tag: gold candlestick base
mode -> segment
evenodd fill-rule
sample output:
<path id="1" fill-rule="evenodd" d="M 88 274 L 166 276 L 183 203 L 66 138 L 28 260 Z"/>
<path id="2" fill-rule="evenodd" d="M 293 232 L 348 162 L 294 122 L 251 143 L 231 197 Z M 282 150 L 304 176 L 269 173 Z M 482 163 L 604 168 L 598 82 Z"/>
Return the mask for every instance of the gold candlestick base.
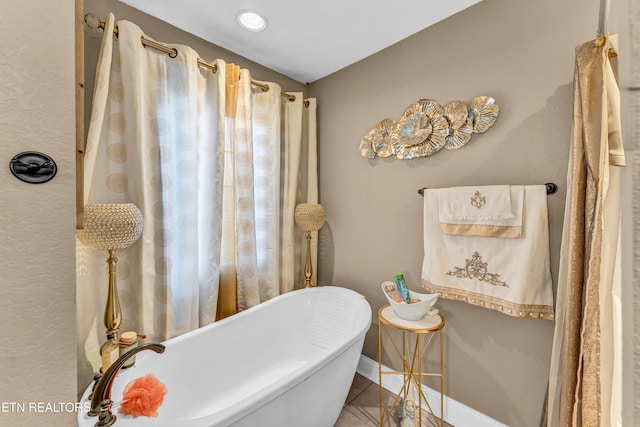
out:
<path id="1" fill-rule="evenodd" d="M 304 287 L 309 288 L 313 286 L 311 282 L 312 272 L 313 274 L 311 259 L 311 241 L 312 237 L 311 235 L 311 231 L 307 231 L 307 238 L 306 236 L 307 244 L 307 249 L 305 267 L 304 271 L 305 277 L 305 283 Z"/>
<path id="2" fill-rule="evenodd" d="M 324 209 L 321 205 L 317 204 L 302 203 L 295 207 L 294 218 L 297 225 L 307 232 L 307 249 L 305 266 L 304 270 L 305 280 L 304 288 L 308 288 L 312 287 L 311 279 L 313 271 L 311 257 L 311 231 L 317 231 L 323 226 L 325 219 Z"/>
<path id="3" fill-rule="evenodd" d="M 109 267 L 109 274 L 108 291 L 104 314 L 104 324 L 106 328 L 107 336 L 112 335 L 115 340 L 118 341 L 119 329 L 122 318 L 121 308 L 118 295 L 116 277 L 116 264 L 118 260 L 115 255 L 115 250 L 109 250 L 109 257 L 107 260 Z"/>

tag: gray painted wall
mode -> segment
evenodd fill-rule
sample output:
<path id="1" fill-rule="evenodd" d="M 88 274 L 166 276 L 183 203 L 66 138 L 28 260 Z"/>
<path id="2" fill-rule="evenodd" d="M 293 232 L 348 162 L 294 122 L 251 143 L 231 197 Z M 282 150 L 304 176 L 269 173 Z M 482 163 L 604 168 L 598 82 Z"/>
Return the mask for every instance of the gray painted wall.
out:
<path id="1" fill-rule="evenodd" d="M 423 252 L 422 231 L 422 199 L 417 193 L 417 188 L 483 184 L 539 184 L 551 181 L 559 184 L 560 192 L 548 198 L 551 262 L 555 288 L 557 276 L 572 118 L 572 85 L 575 47 L 596 37 L 598 1 L 566 1 L 486 0 L 454 16 L 356 64 L 312 84 L 308 94 L 319 99 L 320 200 L 326 211 L 327 223 L 320 233 L 319 284 L 340 284 L 365 294 L 375 311 L 386 302 L 380 290 L 380 282 L 392 279 L 395 273 L 404 273 L 410 288 L 419 291 Z M 554 325 L 552 321 L 514 318 L 482 308 L 441 299 L 437 305 L 445 317 L 445 394 L 510 426 L 538 426 L 543 410 Z M 459 151 L 438 153 L 432 157 L 412 160 L 362 158 L 357 150 L 361 138 L 384 117 L 398 119 L 407 106 L 421 98 L 433 98 L 443 104 L 452 100 L 470 101 L 479 94 L 493 96 L 502 109 L 494 127 L 484 134 L 474 135 L 470 143 Z M 373 325 L 367 338 L 364 353 L 377 360 L 377 324 Z"/>

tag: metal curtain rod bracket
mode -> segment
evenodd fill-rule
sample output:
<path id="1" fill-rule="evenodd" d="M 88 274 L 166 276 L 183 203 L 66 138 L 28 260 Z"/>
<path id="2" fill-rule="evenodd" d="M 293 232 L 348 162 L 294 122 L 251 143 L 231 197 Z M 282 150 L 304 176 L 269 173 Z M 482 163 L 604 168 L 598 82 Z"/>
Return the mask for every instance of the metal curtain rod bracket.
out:
<path id="1" fill-rule="evenodd" d="M 551 195 L 556 193 L 558 191 L 558 187 L 556 183 L 551 182 L 549 183 L 545 183 L 547 195 Z M 417 193 L 424 197 L 424 190 L 428 189 L 428 187 L 425 187 L 418 189 Z"/>
<path id="2" fill-rule="evenodd" d="M 141 36 L 141 42 L 144 47 L 150 47 L 168 54 L 171 58 L 175 58 L 178 52 L 177 49 L 168 47 L 162 44 Z M 91 13 L 87 13 L 84 17 L 84 21 L 87 26 L 93 29 L 105 29 L 105 21 L 101 20 Z M 217 65 L 209 63 L 198 57 L 197 62 L 199 66 L 210 69 L 213 73 L 217 73 Z M 269 85 L 252 80 L 251 79 L 251 84 L 260 87 L 264 93 L 269 91 Z M 282 92 L 281 96 L 286 98 L 292 102 L 296 100 L 296 96 L 286 92 Z M 114 29 L 114 35 L 118 38 L 118 28 L 117 25 Z M 304 104 L 307 108 L 310 104 L 305 99 Z"/>

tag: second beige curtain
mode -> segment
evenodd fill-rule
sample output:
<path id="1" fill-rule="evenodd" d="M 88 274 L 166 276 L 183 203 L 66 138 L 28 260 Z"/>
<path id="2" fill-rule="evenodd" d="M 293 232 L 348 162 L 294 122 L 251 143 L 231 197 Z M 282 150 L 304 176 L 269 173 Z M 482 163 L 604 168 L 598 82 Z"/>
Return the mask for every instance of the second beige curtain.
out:
<path id="1" fill-rule="evenodd" d="M 295 227 L 294 218 L 295 205 L 304 202 L 317 202 L 317 158 L 315 117 L 316 111 L 315 99 L 304 101 L 302 93 L 292 93 L 294 101 L 282 96 L 282 89 L 275 83 L 261 82 L 269 87 L 268 92 L 252 85 L 250 72 L 237 68 L 232 71 L 227 69 L 227 75 L 237 72 L 239 79 L 227 82 L 227 93 L 237 94 L 237 104 L 234 111 L 227 111 L 227 137 L 225 147 L 225 163 L 220 296 L 217 318 L 223 318 L 298 287 L 302 284 L 302 232 Z"/>

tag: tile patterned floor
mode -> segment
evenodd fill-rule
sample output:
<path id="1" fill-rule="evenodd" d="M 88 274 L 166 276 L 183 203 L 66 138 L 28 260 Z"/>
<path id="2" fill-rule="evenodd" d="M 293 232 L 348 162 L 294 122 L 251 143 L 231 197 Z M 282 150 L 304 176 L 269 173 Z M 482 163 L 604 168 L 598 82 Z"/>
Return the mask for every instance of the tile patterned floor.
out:
<path id="1" fill-rule="evenodd" d="M 335 427 L 380 427 L 379 414 L 379 386 L 364 377 L 356 373 L 355 377 L 345 404 Z M 430 415 L 423 414 L 423 421 L 422 425 L 425 427 L 435 427 L 436 425 Z M 389 404 L 395 399 L 395 395 L 383 389 L 383 401 Z M 392 417 L 386 427 L 401 427 L 397 417 Z M 445 423 L 445 427 L 453 427 L 446 423 Z"/>

